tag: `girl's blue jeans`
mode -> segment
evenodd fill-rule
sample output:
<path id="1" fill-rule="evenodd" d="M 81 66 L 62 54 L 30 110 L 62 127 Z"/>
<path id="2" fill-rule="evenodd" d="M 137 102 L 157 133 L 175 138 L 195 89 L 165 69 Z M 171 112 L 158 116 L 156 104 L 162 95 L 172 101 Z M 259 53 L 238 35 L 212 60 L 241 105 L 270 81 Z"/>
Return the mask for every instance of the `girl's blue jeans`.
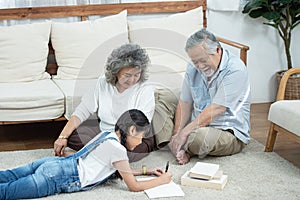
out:
<path id="1" fill-rule="evenodd" d="M 0 199 L 10 199 L 33 198 L 47 196 L 52 194 L 61 193 L 74 192 L 82 190 L 78 174 L 76 162 L 77 162 L 77 159 L 71 156 L 66 158 L 52 157 L 40 159 L 36 161 L 21 167 L 12 170 L 0 171 Z"/>
<path id="2" fill-rule="evenodd" d="M 105 132 L 96 136 L 95 140 L 87 145 L 75 154 L 69 156 L 65 158 L 55 157 L 50 157 L 41 159 L 24 166 L 12 170 L 0 171 L 0 200 L 5 199 L 18 199 L 42 197 L 58 193 L 67 193 L 90 189 L 98 185 L 103 183 L 113 176 L 113 175 L 95 184 L 82 188 L 79 178 L 77 166 L 77 161 L 79 157 L 84 157 L 98 145 L 109 139 L 118 140 L 113 137 L 105 137 L 111 133 L 109 132 Z"/>

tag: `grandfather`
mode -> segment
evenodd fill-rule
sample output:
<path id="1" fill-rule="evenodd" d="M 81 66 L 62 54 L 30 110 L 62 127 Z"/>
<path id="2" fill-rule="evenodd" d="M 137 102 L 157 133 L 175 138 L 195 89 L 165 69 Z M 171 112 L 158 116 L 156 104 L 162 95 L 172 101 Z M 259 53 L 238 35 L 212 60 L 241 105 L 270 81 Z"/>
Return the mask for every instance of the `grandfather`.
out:
<path id="1" fill-rule="evenodd" d="M 234 154 L 240 152 L 250 140 L 250 86 L 247 71 L 245 65 L 239 58 L 223 48 L 213 34 L 204 29 L 202 29 L 188 38 L 185 49 L 191 60 L 187 67 L 181 93 L 180 99 L 176 110 L 174 131 L 169 146 L 172 152 L 180 164 L 185 164 L 190 161 L 190 157 L 197 155 L 202 158 L 207 155 L 218 156 L 222 156 Z"/>

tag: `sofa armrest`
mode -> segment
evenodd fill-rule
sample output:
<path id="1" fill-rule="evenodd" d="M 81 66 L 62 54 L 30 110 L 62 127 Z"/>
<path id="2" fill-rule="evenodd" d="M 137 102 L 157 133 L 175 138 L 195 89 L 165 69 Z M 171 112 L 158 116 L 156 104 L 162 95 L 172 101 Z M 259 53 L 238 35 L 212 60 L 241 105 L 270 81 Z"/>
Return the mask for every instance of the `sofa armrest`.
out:
<path id="1" fill-rule="evenodd" d="M 247 51 L 249 50 L 249 46 L 239 43 L 226 39 L 219 37 L 217 37 L 217 40 L 223 43 L 236 48 L 240 49 L 240 56 L 241 60 L 245 63 L 246 66 L 247 64 Z"/>

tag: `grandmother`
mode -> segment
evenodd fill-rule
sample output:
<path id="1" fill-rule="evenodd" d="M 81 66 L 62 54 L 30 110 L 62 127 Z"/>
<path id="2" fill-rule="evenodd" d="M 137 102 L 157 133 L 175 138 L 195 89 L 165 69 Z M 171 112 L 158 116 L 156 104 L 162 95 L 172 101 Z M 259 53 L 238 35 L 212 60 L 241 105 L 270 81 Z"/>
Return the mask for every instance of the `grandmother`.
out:
<path id="1" fill-rule="evenodd" d="M 151 85 L 147 81 L 147 68 L 150 61 L 146 51 L 136 44 L 126 44 L 114 49 L 108 58 L 106 64 L 106 70 L 105 75 L 98 78 L 97 84 L 82 97 L 81 102 L 75 110 L 71 117 L 54 143 L 54 152 L 56 156 L 64 156 L 64 150 L 67 146 L 74 150 L 79 150 L 102 130 L 114 131 L 114 126 L 121 114 L 130 109 L 137 109 L 142 111 L 151 122 L 154 112 L 155 104 L 154 91 Z M 134 138 L 134 145 L 127 147 L 128 153 L 133 152 L 129 156 L 130 161 L 135 161 L 141 159 L 145 153 L 151 152 L 155 146 L 155 141 L 151 131 L 151 135 L 146 135 L 142 138 Z M 95 113 L 97 114 L 98 120 L 97 126 L 79 126 Z"/>

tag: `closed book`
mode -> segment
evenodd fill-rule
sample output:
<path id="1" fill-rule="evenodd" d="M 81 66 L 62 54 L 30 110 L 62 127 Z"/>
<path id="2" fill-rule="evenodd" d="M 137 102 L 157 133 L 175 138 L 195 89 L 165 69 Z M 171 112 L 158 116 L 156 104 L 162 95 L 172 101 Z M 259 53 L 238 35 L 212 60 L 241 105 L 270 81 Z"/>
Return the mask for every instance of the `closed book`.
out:
<path id="1" fill-rule="evenodd" d="M 223 190 L 227 182 L 228 178 L 228 176 L 223 174 L 220 179 L 215 179 L 207 180 L 203 179 L 193 178 L 188 175 L 189 173 L 189 171 L 187 171 L 181 178 L 181 185 L 199 187 L 212 189 Z"/>
<path id="2" fill-rule="evenodd" d="M 191 169 L 189 172 L 189 176 L 195 178 L 204 179 L 208 180 L 213 179 L 213 178 L 217 173 L 219 170 L 219 165 L 217 164 L 201 162 L 197 162 Z"/>

